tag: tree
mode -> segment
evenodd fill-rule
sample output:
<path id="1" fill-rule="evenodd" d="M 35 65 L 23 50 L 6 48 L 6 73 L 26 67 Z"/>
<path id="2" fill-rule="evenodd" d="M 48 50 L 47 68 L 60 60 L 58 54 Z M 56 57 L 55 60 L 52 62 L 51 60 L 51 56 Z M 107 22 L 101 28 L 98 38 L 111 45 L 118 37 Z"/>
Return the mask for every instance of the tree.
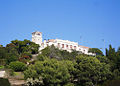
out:
<path id="1" fill-rule="evenodd" d="M 5 59 L 9 56 L 8 55 L 7 51 L 5 47 L 0 47 L 0 59 Z"/>
<path id="2" fill-rule="evenodd" d="M 54 45 L 51 46 L 49 46 L 47 47 L 41 51 L 43 56 L 45 56 L 51 58 L 55 58 L 59 60 L 63 59 L 62 58 L 60 52 L 60 51 L 57 47 L 56 49 Z"/>
<path id="3" fill-rule="evenodd" d="M 105 63 L 101 63 L 97 58 L 93 57 L 87 57 L 81 56 L 77 56 L 76 60 L 76 64 L 77 63 L 75 67 L 76 69 L 76 77 L 75 75 L 78 84 L 81 85 L 86 86 L 90 86 L 97 85 L 99 83 L 103 82 L 107 80 L 111 74 L 110 70 L 110 66 L 109 65 Z"/>
<path id="4" fill-rule="evenodd" d="M 54 58 L 60 60 L 71 60 L 75 59 L 75 57 L 80 53 L 77 51 L 73 50 L 71 53 L 65 50 L 60 50 L 53 45 L 51 46 L 49 46 L 42 50 L 41 53 L 44 57 Z"/>
<path id="5" fill-rule="evenodd" d="M 116 53 L 115 48 L 112 48 L 112 45 L 109 45 L 109 49 L 106 49 L 106 57 L 110 60 L 111 70 L 113 72 L 115 68 L 116 70 L 117 66 L 119 60 L 117 59 L 119 59 L 119 55 L 117 55 L 117 51 Z"/>
<path id="6" fill-rule="evenodd" d="M 20 54 L 26 52 L 33 54 L 39 53 L 38 52 L 39 46 L 40 45 L 36 44 L 35 43 L 25 39 L 24 41 L 14 40 L 10 42 L 17 47 L 14 48 L 17 49 L 19 55 Z"/>
<path id="7" fill-rule="evenodd" d="M 9 65 L 9 68 L 13 69 L 15 71 L 24 71 L 26 69 L 26 65 L 24 63 L 17 61 L 13 62 L 12 61 Z"/>
<path id="8" fill-rule="evenodd" d="M 116 57 L 116 55 L 115 48 L 112 48 L 112 45 L 109 45 L 109 50 L 106 49 L 107 53 L 106 51 L 107 55 L 106 55 L 108 59 L 114 62 L 117 60 Z"/>
<path id="9" fill-rule="evenodd" d="M 96 48 L 90 48 L 88 52 L 95 53 L 97 55 L 102 55 L 103 57 L 103 53 L 100 49 Z"/>
<path id="10" fill-rule="evenodd" d="M 36 62 L 35 65 L 32 66 L 32 70 L 31 67 L 27 67 L 29 68 L 24 72 L 26 78 L 35 78 L 42 77 L 44 85 L 45 86 L 49 86 L 53 85 L 57 86 L 58 85 L 62 85 L 66 84 L 69 80 L 70 79 L 70 75 L 67 68 L 66 69 L 66 65 L 64 65 L 64 62 L 55 60 L 56 59 L 46 59 L 48 60 L 40 61 Z M 31 70 L 35 72 L 35 70 L 38 76 L 34 77 L 35 76 L 31 76 L 30 72 Z"/>
<path id="11" fill-rule="evenodd" d="M 14 61 L 18 61 L 18 56 L 14 54 L 10 53 L 9 53 L 7 58 L 6 59 L 6 64 L 8 64 Z"/>

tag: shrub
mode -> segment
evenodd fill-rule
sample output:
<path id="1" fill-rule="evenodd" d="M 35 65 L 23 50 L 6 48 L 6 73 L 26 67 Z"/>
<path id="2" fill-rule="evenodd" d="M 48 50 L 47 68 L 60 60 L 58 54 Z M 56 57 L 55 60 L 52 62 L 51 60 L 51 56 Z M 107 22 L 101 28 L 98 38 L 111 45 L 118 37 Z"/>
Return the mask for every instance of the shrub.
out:
<path id="1" fill-rule="evenodd" d="M 25 84 L 27 86 L 43 86 L 43 81 L 41 77 L 40 76 L 37 80 L 37 78 L 33 79 L 34 78 L 28 78 Z"/>
<path id="2" fill-rule="evenodd" d="M 12 61 L 9 65 L 9 69 L 10 68 L 17 72 L 18 71 L 24 71 L 26 69 L 26 65 L 24 63 L 17 61 L 13 62 Z"/>
<path id="3" fill-rule="evenodd" d="M 6 58 L 6 64 L 9 64 L 10 63 L 18 60 L 18 57 L 14 55 L 10 54 L 8 58 Z"/>
<path id="4" fill-rule="evenodd" d="M 2 65 L 0 65 L 0 70 L 4 69 L 4 66 Z"/>
<path id="5" fill-rule="evenodd" d="M 66 83 L 68 84 L 64 85 L 65 86 L 76 86 L 72 83 Z"/>
<path id="6" fill-rule="evenodd" d="M 0 78 L 0 86 L 11 86 L 9 80 L 5 78 Z"/>
<path id="7" fill-rule="evenodd" d="M 61 61 L 57 61 L 56 59 L 47 59 L 43 61 L 39 61 L 34 64 L 35 65 L 30 65 L 27 70 L 24 71 L 24 75 L 25 79 L 31 78 L 36 79 L 34 78 L 42 77 L 44 85 L 45 86 L 62 86 L 69 82 L 70 78 L 70 75 L 68 70 L 66 66 L 65 64 L 64 66 L 65 63 Z"/>

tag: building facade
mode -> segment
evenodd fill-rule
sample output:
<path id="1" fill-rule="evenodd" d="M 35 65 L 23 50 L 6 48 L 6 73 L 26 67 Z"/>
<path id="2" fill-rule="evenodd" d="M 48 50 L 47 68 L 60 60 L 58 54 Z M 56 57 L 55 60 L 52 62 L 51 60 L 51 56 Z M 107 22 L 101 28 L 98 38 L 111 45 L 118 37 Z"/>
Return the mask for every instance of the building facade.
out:
<path id="1" fill-rule="evenodd" d="M 44 40 L 42 43 L 42 33 L 38 31 L 34 32 L 32 34 L 32 42 L 36 42 L 35 43 L 40 45 L 39 51 L 40 50 L 41 50 L 47 47 L 48 46 L 54 45 L 55 47 L 60 49 L 61 50 L 66 50 L 70 52 L 73 50 L 79 51 L 85 54 L 90 55 L 95 55 L 93 54 L 88 52 L 89 48 L 89 47 L 82 46 L 77 43 L 78 42 L 73 42 L 68 40 L 54 39 Z"/>

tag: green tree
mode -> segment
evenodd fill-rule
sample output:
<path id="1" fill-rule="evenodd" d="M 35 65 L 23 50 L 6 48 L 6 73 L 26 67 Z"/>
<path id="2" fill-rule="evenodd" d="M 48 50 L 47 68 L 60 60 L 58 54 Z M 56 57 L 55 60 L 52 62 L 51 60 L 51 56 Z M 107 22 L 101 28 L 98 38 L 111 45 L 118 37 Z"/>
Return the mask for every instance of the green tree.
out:
<path id="1" fill-rule="evenodd" d="M 106 56 L 110 61 L 111 69 L 112 73 L 116 68 L 117 70 L 117 65 L 120 63 L 118 62 L 120 59 L 119 58 L 119 54 L 116 54 L 118 53 L 114 50 L 116 49 L 111 46 L 113 45 L 109 45 L 109 49 L 106 49 Z"/>
<path id="2" fill-rule="evenodd" d="M 67 68 L 66 69 L 66 65 L 64 65 L 64 62 L 55 60 L 56 59 L 46 59 L 48 60 L 40 61 L 36 62 L 34 66 L 33 65 L 32 71 L 37 71 L 35 72 L 39 75 L 36 77 L 35 78 L 42 77 L 44 85 L 47 86 L 49 86 L 54 85 L 52 86 L 62 85 L 66 84 L 69 80 L 70 79 L 70 75 Z M 23 73 L 25 73 L 25 77 L 28 78 L 34 78 L 32 77 L 31 76 L 31 75 L 32 74 L 27 74 L 27 71 L 29 73 L 31 70 L 31 69 L 29 66 L 28 69 Z"/>
<path id="3" fill-rule="evenodd" d="M 26 69 L 26 65 L 24 63 L 17 61 L 13 62 L 12 61 L 9 65 L 9 68 L 13 69 L 15 71 L 24 71 Z"/>
<path id="4" fill-rule="evenodd" d="M 102 55 L 103 57 L 103 53 L 100 49 L 96 48 L 90 48 L 88 52 L 95 53 L 97 55 Z"/>
<path id="5" fill-rule="evenodd" d="M 39 46 L 40 45 L 36 44 L 35 43 L 25 39 L 24 41 L 14 40 L 10 42 L 17 47 L 14 48 L 17 49 L 18 53 L 20 54 L 26 52 L 33 54 L 39 53 L 38 52 Z"/>
<path id="6" fill-rule="evenodd" d="M 75 67 L 76 69 L 76 77 L 75 75 L 76 80 L 79 85 L 87 86 L 91 86 L 96 85 L 107 80 L 111 74 L 110 70 L 110 66 L 109 65 L 105 63 L 101 63 L 97 58 L 93 57 L 87 57 L 81 56 L 77 56 L 76 60 L 76 64 L 77 63 Z"/>
<path id="7" fill-rule="evenodd" d="M 60 51 L 57 47 L 56 49 L 54 45 L 51 46 L 49 46 L 47 47 L 41 51 L 43 56 L 45 56 L 51 58 L 55 58 L 59 60 L 63 59 L 62 58 L 60 52 Z"/>
<path id="8" fill-rule="evenodd" d="M 0 47 L 0 59 L 5 59 L 9 56 L 8 55 L 7 51 L 5 47 Z"/>
<path id="9" fill-rule="evenodd" d="M 60 60 L 71 60 L 75 59 L 75 57 L 80 53 L 77 51 L 73 50 L 71 53 L 65 50 L 60 50 L 53 45 L 51 46 L 49 46 L 42 50 L 41 53 L 42 55 L 46 57 L 53 58 Z"/>
<path id="10" fill-rule="evenodd" d="M 39 78 L 39 76 L 37 72 L 37 69 L 36 71 L 34 65 L 30 65 L 27 70 L 24 71 L 24 77 L 27 81 L 28 78 L 34 78 L 32 79 Z"/>

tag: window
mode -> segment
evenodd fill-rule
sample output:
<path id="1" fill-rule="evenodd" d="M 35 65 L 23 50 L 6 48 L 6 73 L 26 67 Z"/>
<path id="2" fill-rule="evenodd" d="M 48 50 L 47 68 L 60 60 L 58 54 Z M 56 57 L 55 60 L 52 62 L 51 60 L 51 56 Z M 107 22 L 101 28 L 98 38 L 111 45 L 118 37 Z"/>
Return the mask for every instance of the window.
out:
<path id="1" fill-rule="evenodd" d="M 72 45 L 70 45 L 71 50 L 72 49 Z"/>
<path id="2" fill-rule="evenodd" d="M 40 35 L 40 33 L 36 34 L 39 35 Z"/>
<path id="3" fill-rule="evenodd" d="M 76 49 L 76 46 L 74 46 L 74 49 Z"/>
<path id="4" fill-rule="evenodd" d="M 60 47 L 60 43 L 58 43 L 58 49 Z"/>
<path id="5" fill-rule="evenodd" d="M 68 48 L 68 45 L 66 45 L 66 48 Z"/>
<path id="6" fill-rule="evenodd" d="M 64 44 L 62 44 L 62 48 L 64 48 Z"/>

